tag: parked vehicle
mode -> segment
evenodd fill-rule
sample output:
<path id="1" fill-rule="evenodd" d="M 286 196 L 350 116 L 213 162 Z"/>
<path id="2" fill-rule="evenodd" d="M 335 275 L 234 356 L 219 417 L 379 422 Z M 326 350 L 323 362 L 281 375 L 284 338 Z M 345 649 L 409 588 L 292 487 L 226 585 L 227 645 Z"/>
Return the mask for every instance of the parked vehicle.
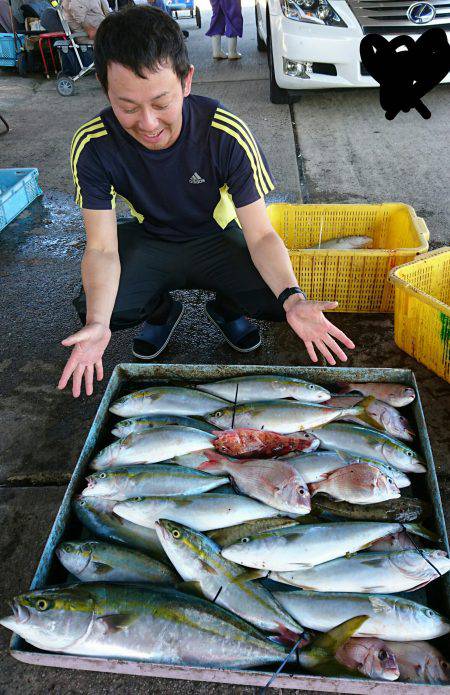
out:
<path id="1" fill-rule="evenodd" d="M 418 36 L 431 27 L 442 27 L 450 39 L 450 17 L 448 9 L 448 0 L 435 0 L 431 3 L 396 0 L 255 0 L 255 11 L 258 51 L 267 50 L 270 75 L 270 100 L 274 103 L 290 103 L 290 90 L 377 86 L 376 82 L 367 72 L 361 62 L 359 49 L 361 40 L 367 33 L 379 33 L 389 40 L 398 35 L 408 35 L 417 40 Z M 450 72 L 443 81 L 450 82 Z"/>

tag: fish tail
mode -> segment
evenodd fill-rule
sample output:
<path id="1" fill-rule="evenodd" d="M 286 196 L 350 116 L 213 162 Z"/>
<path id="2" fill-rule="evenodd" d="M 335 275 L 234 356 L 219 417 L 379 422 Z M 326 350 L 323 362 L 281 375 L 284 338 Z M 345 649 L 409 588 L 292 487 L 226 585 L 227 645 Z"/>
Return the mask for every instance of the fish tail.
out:
<path id="1" fill-rule="evenodd" d="M 347 410 L 347 415 L 353 415 L 357 417 L 371 427 L 379 430 L 384 431 L 384 429 L 371 415 L 367 410 L 370 406 L 376 399 L 372 396 L 368 396 L 361 401 L 355 406 Z"/>
<path id="2" fill-rule="evenodd" d="M 358 631 L 361 626 L 370 616 L 362 615 L 353 618 L 342 623 L 324 634 L 321 634 L 317 637 L 304 649 L 300 653 L 300 663 L 307 669 L 311 671 L 318 671 L 330 662 L 336 664 L 335 657 L 336 653 L 343 644 Z"/>
<path id="3" fill-rule="evenodd" d="M 439 541 L 439 535 L 431 531 L 430 531 L 420 524 L 410 523 L 403 524 L 406 531 L 414 535 L 425 538 L 425 539 L 433 541 Z"/>
<path id="4" fill-rule="evenodd" d="M 197 470 L 206 472 L 211 473 L 225 473 L 227 469 L 225 464 L 230 463 L 228 459 L 217 452 L 209 450 L 205 451 L 206 460 L 197 466 Z"/>

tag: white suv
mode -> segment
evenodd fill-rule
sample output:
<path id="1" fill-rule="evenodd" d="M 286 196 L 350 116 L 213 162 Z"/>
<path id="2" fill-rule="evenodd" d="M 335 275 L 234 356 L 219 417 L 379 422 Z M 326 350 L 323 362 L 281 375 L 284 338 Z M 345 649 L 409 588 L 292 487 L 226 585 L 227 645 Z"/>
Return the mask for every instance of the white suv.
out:
<path id="1" fill-rule="evenodd" d="M 450 0 L 435 0 L 431 3 L 412 0 L 255 0 L 255 12 L 258 50 L 262 51 L 267 49 L 270 74 L 270 100 L 274 103 L 290 103 L 289 90 L 377 86 L 376 82 L 369 76 L 361 62 L 359 50 L 361 39 L 368 33 L 379 33 L 389 40 L 400 34 L 410 35 L 416 40 L 421 33 L 432 27 L 438 26 L 444 29 L 450 38 Z M 449 73 L 443 82 L 450 81 Z"/>

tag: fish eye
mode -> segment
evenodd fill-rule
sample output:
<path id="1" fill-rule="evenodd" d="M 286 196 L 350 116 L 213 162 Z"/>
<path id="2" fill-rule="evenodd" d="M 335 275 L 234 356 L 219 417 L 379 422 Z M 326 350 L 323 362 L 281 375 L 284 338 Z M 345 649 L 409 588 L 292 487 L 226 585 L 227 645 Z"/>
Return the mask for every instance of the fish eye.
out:
<path id="1" fill-rule="evenodd" d="M 175 529 L 172 532 L 172 536 L 176 539 L 180 538 L 181 534 L 179 530 Z"/>
<path id="2" fill-rule="evenodd" d="M 227 447 L 224 445 L 223 445 L 219 447 L 221 451 L 227 451 Z"/>
<path id="3" fill-rule="evenodd" d="M 44 611 L 48 608 L 49 604 L 47 600 L 43 599 L 38 599 L 36 603 L 36 608 L 40 611 Z"/>
<path id="4" fill-rule="evenodd" d="M 62 548 L 64 551 L 69 553 L 72 552 L 72 546 L 71 548 L 70 544 L 64 544 L 62 547 Z"/>
<path id="5" fill-rule="evenodd" d="M 299 489 L 299 494 L 301 495 L 305 495 L 306 493 L 305 489 L 302 487 L 300 488 Z"/>
<path id="6" fill-rule="evenodd" d="M 388 478 L 388 483 L 390 484 L 394 483 L 393 482 L 392 478 Z"/>
<path id="7" fill-rule="evenodd" d="M 310 390 L 313 390 L 314 389 L 314 385 L 313 384 L 309 384 L 307 388 Z"/>
<path id="8" fill-rule="evenodd" d="M 425 612 L 427 617 L 431 618 L 434 617 L 434 613 L 433 610 L 429 609 L 428 608 Z"/>
<path id="9" fill-rule="evenodd" d="M 106 473 L 102 472 L 103 473 L 100 473 L 98 477 L 101 479 L 107 478 L 106 477 Z"/>
<path id="10" fill-rule="evenodd" d="M 86 501 L 84 500 L 80 500 L 79 502 L 79 506 L 84 507 L 86 505 Z"/>
<path id="11" fill-rule="evenodd" d="M 241 543 L 247 543 L 251 540 L 250 539 L 249 537 L 245 537 L 241 539 Z"/>
<path id="12" fill-rule="evenodd" d="M 413 452 L 410 450 L 409 450 L 406 452 L 407 456 L 411 457 L 413 456 Z"/>
<path id="13" fill-rule="evenodd" d="M 387 652 L 383 649 L 381 649 L 378 654 L 378 657 L 380 661 L 385 661 L 388 657 Z"/>
<path id="14" fill-rule="evenodd" d="M 223 412 L 219 410 L 220 411 L 216 411 L 213 416 L 217 418 L 217 417 L 221 417 L 223 414 Z"/>

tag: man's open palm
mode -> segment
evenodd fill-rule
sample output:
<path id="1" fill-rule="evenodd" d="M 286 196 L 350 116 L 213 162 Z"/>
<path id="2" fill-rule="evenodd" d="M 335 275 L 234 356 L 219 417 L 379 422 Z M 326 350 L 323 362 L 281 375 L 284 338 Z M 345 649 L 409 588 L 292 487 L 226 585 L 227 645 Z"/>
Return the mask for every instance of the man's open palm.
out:
<path id="1" fill-rule="evenodd" d="M 336 361 L 332 353 L 343 361 L 347 361 L 347 356 L 338 344 L 336 339 L 349 349 L 353 349 L 355 345 L 347 336 L 324 316 L 323 312 L 338 307 L 338 302 L 303 301 L 299 300 L 286 312 L 286 318 L 289 324 L 295 332 L 304 342 L 310 358 L 314 363 L 318 360 L 316 350 L 323 354 L 329 364 L 335 365 Z"/>
<path id="2" fill-rule="evenodd" d="M 84 377 L 86 395 L 92 395 L 93 389 L 94 368 L 98 382 L 103 379 L 103 372 L 102 357 L 111 337 L 111 330 L 102 324 L 94 323 L 86 326 L 76 333 L 63 340 L 61 345 L 68 346 L 74 346 L 71 355 L 66 364 L 58 385 L 58 389 L 64 389 L 72 376 L 72 392 L 74 397 L 79 397 Z"/>

